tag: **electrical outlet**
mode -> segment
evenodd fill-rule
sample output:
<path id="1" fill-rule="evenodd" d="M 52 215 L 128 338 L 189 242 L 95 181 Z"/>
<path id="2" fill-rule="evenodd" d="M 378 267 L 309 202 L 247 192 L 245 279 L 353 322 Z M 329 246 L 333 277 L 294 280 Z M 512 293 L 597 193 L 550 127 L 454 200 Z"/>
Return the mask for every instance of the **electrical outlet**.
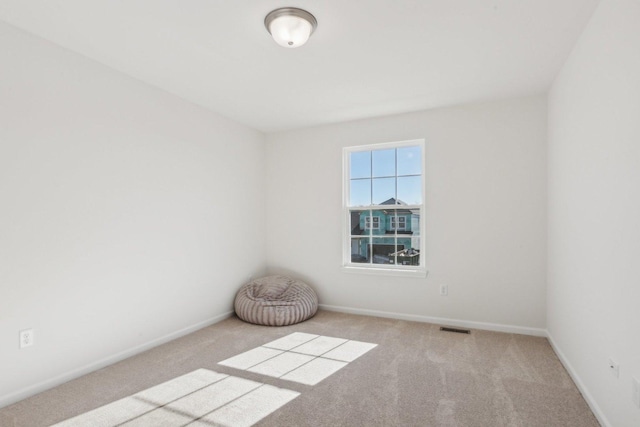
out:
<path id="1" fill-rule="evenodd" d="M 444 284 L 441 284 L 440 287 L 440 296 L 448 296 L 448 285 Z"/>
<path id="2" fill-rule="evenodd" d="M 619 364 L 612 359 L 609 359 L 609 367 L 610 371 L 615 378 L 619 378 Z"/>
<path id="3" fill-rule="evenodd" d="M 640 408 L 640 382 L 636 378 L 632 377 L 632 398 L 633 402 L 636 406 Z"/>
<path id="4" fill-rule="evenodd" d="M 31 346 L 34 344 L 34 333 L 33 329 L 25 329 L 27 330 L 23 330 L 19 331 L 19 348 L 23 348 Z"/>

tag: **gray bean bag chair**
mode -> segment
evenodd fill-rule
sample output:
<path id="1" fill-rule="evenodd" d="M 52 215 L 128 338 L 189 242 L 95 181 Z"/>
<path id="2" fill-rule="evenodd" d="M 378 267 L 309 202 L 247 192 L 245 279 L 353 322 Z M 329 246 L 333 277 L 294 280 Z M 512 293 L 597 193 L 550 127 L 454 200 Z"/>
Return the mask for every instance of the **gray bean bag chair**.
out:
<path id="1" fill-rule="evenodd" d="M 237 316 L 244 321 L 255 324 L 271 326 L 283 326 L 298 323 L 308 319 L 316 313 L 318 306 L 318 298 L 313 289 L 305 283 L 287 276 L 275 275 L 252 280 L 241 287 L 236 296 L 234 305 Z"/>

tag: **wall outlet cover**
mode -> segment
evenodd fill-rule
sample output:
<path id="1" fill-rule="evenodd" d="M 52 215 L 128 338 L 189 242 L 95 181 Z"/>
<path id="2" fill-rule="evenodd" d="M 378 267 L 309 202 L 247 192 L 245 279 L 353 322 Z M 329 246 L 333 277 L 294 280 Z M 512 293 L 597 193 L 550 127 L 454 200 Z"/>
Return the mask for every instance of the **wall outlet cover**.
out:
<path id="1" fill-rule="evenodd" d="M 20 349 L 31 346 L 34 344 L 34 333 L 33 329 L 27 329 L 19 331 L 19 347 Z"/>

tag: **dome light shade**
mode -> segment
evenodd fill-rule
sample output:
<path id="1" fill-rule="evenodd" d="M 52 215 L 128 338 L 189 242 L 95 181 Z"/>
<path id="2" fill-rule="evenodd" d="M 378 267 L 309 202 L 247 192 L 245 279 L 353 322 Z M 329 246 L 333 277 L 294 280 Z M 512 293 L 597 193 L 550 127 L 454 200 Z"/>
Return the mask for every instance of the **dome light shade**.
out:
<path id="1" fill-rule="evenodd" d="M 276 42 L 280 45 L 287 48 L 295 48 L 304 45 L 317 26 L 317 22 L 314 16 L 302 9 L 288 7 L 274 10 L 265 17 L 265 26 Z"/>

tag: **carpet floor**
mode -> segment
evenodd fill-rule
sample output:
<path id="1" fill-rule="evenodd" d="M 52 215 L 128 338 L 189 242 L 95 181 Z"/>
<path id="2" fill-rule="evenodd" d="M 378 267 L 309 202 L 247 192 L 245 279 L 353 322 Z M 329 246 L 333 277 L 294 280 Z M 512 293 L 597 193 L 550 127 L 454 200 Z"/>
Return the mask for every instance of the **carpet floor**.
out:
<path id="1" fill-rule="evenodd" d="M 259 416 L 251 418 L 247 410 L 228 407 L 212 414 L 227 420 L 233 409 L 257 426 L 484 426 L 598 427 L 598 422 L 545 338 L 475 330 L 470 335 L 439 331 L 438 325 L 320 311 L 315 317 L 301 324 L 284 327 L 266 327 L 247 324 L 234 317 L 6 407 L 0 410 L 0 427 L 27 427 L 50 426 L 92 411 L 96 413 L 113 407 L 114 402 L 160 393 L 167 384 L 211 378 L 211 389 L 199 390 L 200 398 L 208 392 L 212 401 L 231 391 L 245 387 L 252 392 L 234 403 L 238 408 L 252 400 L 256 406 L 278 393 L 284 395 Z M 170 406 L 193 407 L 205 413 L 203 405 L 182 399 L 159 409 L 175 415 Z M 290 348 L 278 346 L 297 337 L 305 339 Z M 199 425 L 224 425 L 229 421 L 205 423 L 206 415 Z M 296 368 L 281 367 L 293 362 Z M 150 426 L 163 424 L 156 420 Z"/>

